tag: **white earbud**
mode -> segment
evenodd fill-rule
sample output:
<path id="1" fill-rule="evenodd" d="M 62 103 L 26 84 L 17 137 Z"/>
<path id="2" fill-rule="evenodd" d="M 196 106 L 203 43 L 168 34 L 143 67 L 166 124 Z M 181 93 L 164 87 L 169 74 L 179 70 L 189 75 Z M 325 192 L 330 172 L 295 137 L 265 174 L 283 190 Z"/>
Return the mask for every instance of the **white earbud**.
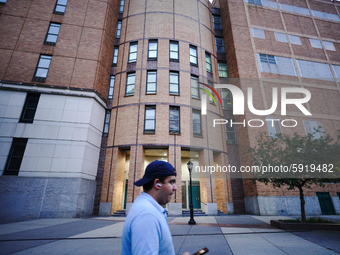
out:
<path id="1" fill-rule="evenodd" d="M 162 185 L 158 183 L 156 183 L 156 186 L 161 187 Z"/>

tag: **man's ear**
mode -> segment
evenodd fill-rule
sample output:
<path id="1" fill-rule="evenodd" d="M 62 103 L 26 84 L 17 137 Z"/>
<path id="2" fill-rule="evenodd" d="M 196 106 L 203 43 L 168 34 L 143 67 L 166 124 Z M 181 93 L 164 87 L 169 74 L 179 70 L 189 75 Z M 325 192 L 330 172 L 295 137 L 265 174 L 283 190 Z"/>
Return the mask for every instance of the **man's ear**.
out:
<path id="1" fill-rule="evenodd" d="M 159 179 L 155 179 L 154 183 L 154 187 L 155 185 L 156 189 L 160 189 L 158 188 L 162 187 L 162 184 L 161 184 Z"/>

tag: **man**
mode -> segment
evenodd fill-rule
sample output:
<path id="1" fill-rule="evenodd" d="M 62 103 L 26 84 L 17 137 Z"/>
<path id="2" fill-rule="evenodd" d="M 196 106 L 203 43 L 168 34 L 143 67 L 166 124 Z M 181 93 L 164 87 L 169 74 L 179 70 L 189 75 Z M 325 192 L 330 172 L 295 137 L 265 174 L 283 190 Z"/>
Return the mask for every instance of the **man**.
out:
<path id="1" fill-rule="evenodd" d="M 122 238 L 122 255 L 132 254 L 134 255 L 139 254 L 143 255 L 154 254 L 174 255 L 175 253 L 172 241 L 172 237 L 169 228 L 167 218 L 166 211 L 162 206 L 170 202 L 173 192 L 177 189 L 175 176 L 176 176 L 175 170 L 171 164 L 163 161 L 158 161 L 156 160 L 148 165 L 145 171 L 143 178 L 135 182 L 134 185 L 139 186 L 143 186 L 144 191 L 137 197 L 129 211 L 124 226 Z M 191 255 L 187 252 L 182 255 Z"/>

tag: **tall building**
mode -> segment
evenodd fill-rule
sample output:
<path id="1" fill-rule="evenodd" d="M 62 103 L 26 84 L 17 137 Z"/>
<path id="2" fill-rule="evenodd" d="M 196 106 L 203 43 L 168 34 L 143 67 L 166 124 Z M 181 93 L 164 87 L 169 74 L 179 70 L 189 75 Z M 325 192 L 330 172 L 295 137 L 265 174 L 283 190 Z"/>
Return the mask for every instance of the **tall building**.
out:
<path id="1" fill-rule="evenodd" d="M 189 174 L 187 163 L 193 162 L 192 178 L 193 206 L 211 215 L 217 215 L 219 210 L 227 214 L 293 215 L 299 213 L 299 199 L 297 191 L 290 191 L 252 182 L 235 173 L 218 173 L 211 170 L 223 166 L 239 168 L 252 165 L 248 158 L 242 151 L 249 146 L 255 146 L 258 133 L 309 134 L 317 126 L 334 136 L 340 125 L 340 4 L 329 0 L 270 0 L 216 0 L 211 3 L 207 0 L 168 1 L 146 0 L 77 1 L 73 0 L 0 0 L 0 167 L 0 217 L 74 217 L 93 214 L 110 215 L 121 209 L 127 209 L 142 190 L 132 184 L 141 177 L 147 164 L 154 160 L 164 160 L 173 164 L 177 172 L 177 190 L 168 206 L 169 215 L 181 215 L 183 209 L 189 209 Z M 329 184 L 322 188 L 316 187 L 306 192 L 307 214 L 340 213 L 340 185 Z M 282 106 L 274 107 L 275 87 L 281 96 L 283 87 L 309 90 L 313 97 L 300 107 L 288 105 L 284 115 Z M 263 116 L 247 109 L 242 115 L 234 112 L 243 108 L 235 98 L 235 93 L 218 84 L 232 84 L 250 98 L 248 87 L 252 88 L 252 105 L 258 112 L 270 109 Z M 301 109 L 311 112 L 313 116 L 307 116 Z M 217 120 L 224 124 L 215 125 Z"/>

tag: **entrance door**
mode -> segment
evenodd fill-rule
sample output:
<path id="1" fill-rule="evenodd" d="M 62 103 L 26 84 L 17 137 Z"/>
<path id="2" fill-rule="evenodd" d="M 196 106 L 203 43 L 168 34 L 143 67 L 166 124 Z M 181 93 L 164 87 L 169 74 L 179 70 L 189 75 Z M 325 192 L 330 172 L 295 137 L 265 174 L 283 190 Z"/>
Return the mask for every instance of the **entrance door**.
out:
<path id="1" fill-rule="evenodd" d="M 331 197 L 330 196 L 329 192 L 316 192 L 316 194 L 318 198 L 320 204 L 321 210 L 323 215 L 331 215 L 335 214 L 334 211 L 334 209 Z"/>
<path id="2" fill-rule="evenodd" d="M 200 191 L 200 183 L 195 181 L 196 182 L 192 182 L 192 192 L 193 198 L 192 203 L 193 201 L 193 207 L 194 209 L 198 209 L 201 208 Z M 190 203 L 190 182 L 188 182 L 189 188 L 189 205 Z"/>
<path id="3" fill-rule="evenodd" d="M 124 204 L 123 209 L 126 209 L 127 196 L 128 186 L 128 181 L 127 179 L 125 185 L 125 189 Z"/>

